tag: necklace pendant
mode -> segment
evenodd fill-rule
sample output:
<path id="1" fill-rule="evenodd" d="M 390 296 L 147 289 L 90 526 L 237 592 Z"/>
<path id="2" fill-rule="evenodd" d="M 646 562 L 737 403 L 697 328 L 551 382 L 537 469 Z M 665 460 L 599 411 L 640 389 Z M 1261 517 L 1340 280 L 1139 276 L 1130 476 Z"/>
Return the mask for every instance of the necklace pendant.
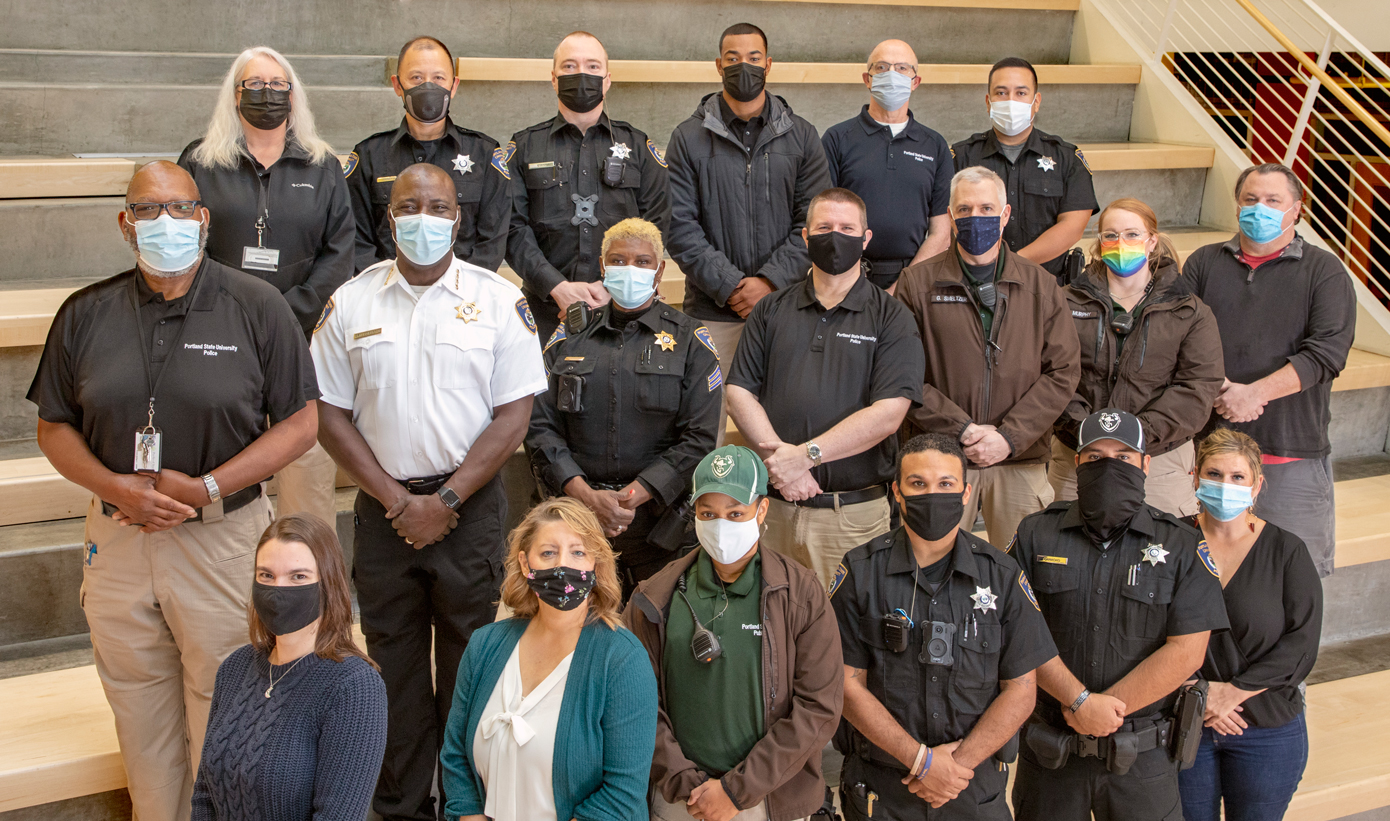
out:
<path id="1" fill-rule="evenodd" d="M 269 699 L 271 695 L 273 689 L 273 685 L 269 686 L 264 694 L 265 699 Z"/>

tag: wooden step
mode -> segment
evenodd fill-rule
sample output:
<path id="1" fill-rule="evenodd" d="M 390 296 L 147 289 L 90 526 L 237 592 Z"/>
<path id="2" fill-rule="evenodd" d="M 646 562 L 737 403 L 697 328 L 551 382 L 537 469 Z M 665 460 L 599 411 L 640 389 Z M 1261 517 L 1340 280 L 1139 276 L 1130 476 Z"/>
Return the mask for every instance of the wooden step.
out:
<path id="1" fill-rule="evenodd" d="M 1129 143 L 1100 143 L 1080 145 L 1088 164 L 1094 172 L 1186 168 L 1211 168 L 1214 158 L 1213 147 L 1133 142 Z"/>
<path id="2" fill-rule="evenodd" d="M 1341 568 L 1390 558 L 1390 475 L 1335 482 L 1336 524 L 1336 568 Z"/>
<path id="3" fill-rule="evenodd" d="M 1307 716 L 1310 750 L 1309 761 L 1302 780 L 1285 817 L 1289 821 L 1329 821 L 1390 806 L 1390 755 L 1385 750 L 1390 734 L 1390 712 L 1382 708 L 1386 688 L 1390 686 L 1390 670 L 1309 686 L 1307 693 L 1308 703 Z"/>
<path id="4" fill-rule="evenodd" d="M 762 2 L 794 2 L 851 5 L 869 5 L 977 9 L 1034 10 L 1075 11 L 1079 9 L 1080 0 L 758 0 Z"/>

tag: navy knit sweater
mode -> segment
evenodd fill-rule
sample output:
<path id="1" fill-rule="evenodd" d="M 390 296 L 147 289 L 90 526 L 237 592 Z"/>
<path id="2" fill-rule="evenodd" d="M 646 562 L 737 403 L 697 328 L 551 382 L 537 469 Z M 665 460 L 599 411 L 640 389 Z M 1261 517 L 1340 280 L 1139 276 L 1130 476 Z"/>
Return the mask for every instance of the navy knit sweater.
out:
<path id="1" fill-rule="evenodd" d="M 269 658 L 247 644 L 230 655 L 218 669 L 207 734 L 192 800 L 192 821 L 362 821 L 377 781 L 386 741 L 387 701 L 384 684 L 375 670 L 361 658 L 349 657 L 340 664 L 311 654 L 297 664 L 276 666 L 274 691 L 267 697 Z"/>

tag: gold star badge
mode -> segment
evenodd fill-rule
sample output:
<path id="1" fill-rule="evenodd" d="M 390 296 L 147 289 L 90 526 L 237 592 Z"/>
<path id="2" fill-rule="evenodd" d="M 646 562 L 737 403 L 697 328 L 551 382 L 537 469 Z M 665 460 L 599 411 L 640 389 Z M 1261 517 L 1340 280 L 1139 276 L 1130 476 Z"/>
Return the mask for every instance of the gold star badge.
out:
<path id="1" fill-rule="evenodd" d="M 669 332 L 663 331 L 655 334 L 655 342 L 665 351 L 673 351 L 675 347 L 676 342 Z"/>
<path id="2" fill-rule="evenodd" d="M 460 303 L 456 310 L 456 317 L 466 323 L 478 320 L 481 315 L 481 309 L 473 302 Z"/>

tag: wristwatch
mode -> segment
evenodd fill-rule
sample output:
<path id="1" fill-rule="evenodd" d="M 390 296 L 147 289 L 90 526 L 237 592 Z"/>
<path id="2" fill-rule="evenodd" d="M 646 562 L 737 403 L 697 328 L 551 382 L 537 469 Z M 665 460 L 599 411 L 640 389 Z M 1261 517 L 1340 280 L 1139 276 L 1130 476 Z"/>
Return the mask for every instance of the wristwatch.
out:
<path id="1" fill-rule="evenodd" d="M 450 510 L 457 511 L 462 504 L 462 500 L 453 489 L 446 487 L 441 488 L 437 493 L 441 500 Z"/>
<path id="2" fill-rule="evenodd" d="M 813 466 L 820 466 L 822 458 L 822 452 L 820 446 L 813 442 L 808 442 L 806 446 L 806 453 Z"/>
<path id="3" fill-rule="evenodd" d="M 210 503 L 215 503 L 221 499 L 220 490 L 212 474 L 208 473 L 201 476 L 203 482 L 210 498 Z"/>

